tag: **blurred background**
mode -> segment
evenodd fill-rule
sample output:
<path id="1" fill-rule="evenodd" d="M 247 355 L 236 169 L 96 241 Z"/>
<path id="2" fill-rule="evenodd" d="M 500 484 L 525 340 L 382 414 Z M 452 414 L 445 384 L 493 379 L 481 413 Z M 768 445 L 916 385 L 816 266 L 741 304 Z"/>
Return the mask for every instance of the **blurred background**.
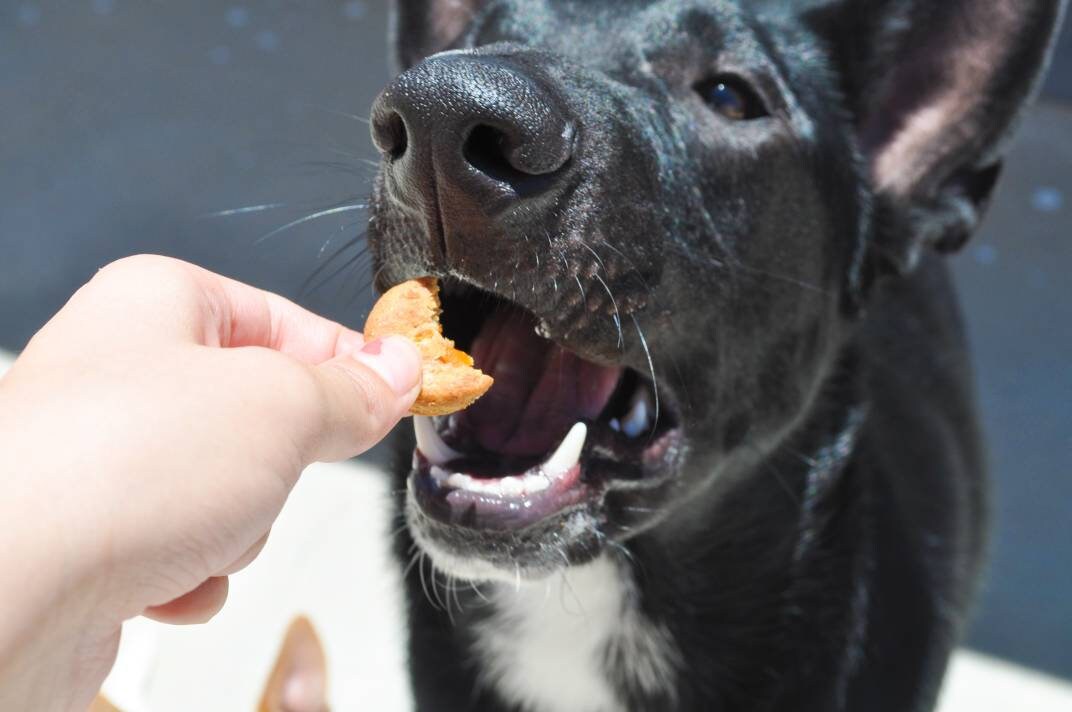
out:
<path id="1" fill-rule="evenodd" d="M 355 238 L 363 231 L 365 200 L 375 168 L 365 115 L 388 76 L 385 0 L 259 0 L 245 4 L 200 0 L 5 0 L 0 3 L 0 348 L 16 351 L 94 270 L 118 257 L 143 251 L 172 255 L 288 296 L 314 310 L 355 327 L 362 324 L 372 295 L 367 260 Z M 953 262 L 975 351 L 980 399 L 996 490 L 993 565 L 968 643 L 977 649 L 1072 679 L 1072 285 L 1072 242 L 1066 238 L 1072 207 L 1072 36 L 1066 30 L 1041 100 L 1023 125 L 985 229 Z"/>

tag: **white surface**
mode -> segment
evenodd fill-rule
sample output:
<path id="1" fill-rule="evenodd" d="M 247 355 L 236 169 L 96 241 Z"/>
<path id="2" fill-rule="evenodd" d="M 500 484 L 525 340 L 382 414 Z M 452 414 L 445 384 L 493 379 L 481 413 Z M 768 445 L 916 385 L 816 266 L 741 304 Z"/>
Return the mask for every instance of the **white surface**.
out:
<path id="1" fill-rule="evenodd" d="M 1065 681 L 969 651 L 960 651 L 953 660 L 945 685 L 939 710 L 945 712 L 1072 712 L 1072 685 Z"/>
<path id="2" fill-rule="evenodd" d="M 103 690 L 126 712 L 169 712 L 254 710 L 290 620 L 301 612 L 310 617 L 325 647 L 332 710 L 406 710 L 413 706 L 405 678 L 398 576 L 389 559 L 386 475 L 356 464 L 314 466 L 307 470 L 280 517 L 261 556 L 243 572 L 232 577 L 229 599 L 223 611 L 206 626 L 170 627 L 137 620 L 120 648 L 139 644 L 147 632 L 155 632 L 157 655 L 145 683 L 145 696 L 137 709 L 127 707 L 109 680 Z M 112 678 L 124 668 L 118 664 Z"/>
<path id="3" fill-rule="evenodd" d="M 307 613 L 317 628 L 327 652 L 332 709 L 338 712 L 354 710 L 405 711 L 413 707 L 404 672 L 403 628 L 397 571 L 389 557 L 387 479 L 382 473 L 354 463 L 314 466 L 305 474 L 283 512 L 259 560 L 233 578 L 227 607 L 205 626 L 169 627 L 142 620 L 128 622 L 116 667 L 104 689 L 126 712 L 231 712 L 254 709 L 288 623 L 297 613 Z M 970 652 L 960 652 L 954 659 L 942 698 L 940 712 L 1007 712 L 1014 709 L 1035 712 L 1067 712 L 1072 709 L 1071 684 Z M 11 359 L 0 351 L 0 374 Z"/>

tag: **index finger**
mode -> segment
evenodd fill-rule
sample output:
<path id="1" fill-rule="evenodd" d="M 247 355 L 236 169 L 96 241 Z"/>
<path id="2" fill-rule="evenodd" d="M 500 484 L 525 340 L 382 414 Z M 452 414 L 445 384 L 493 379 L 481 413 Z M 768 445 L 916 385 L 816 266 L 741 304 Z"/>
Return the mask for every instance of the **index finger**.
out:
<path id="1" fill-rule="evenodd" d="M 214 318 L 215 323 L 210 325 L 218 337 L 220 347 L 260 346 L 282 352 L 307 363 L 320 364 L 336 356 L 359 350 L 365 341 L 361 334 L 338 323 L 317 315 L 278 295 L 208 271 L 190 264 L 203 286 L 206 298 L 215 302 L 209 312 Z"/>
<path id="2" fill-rule="evenodd" d="M 154 338 L 177 338 L 208 346 L 223 347 L 259 346 L 282 352 L 307 363 L 318 364 L 360 348 L 364 342 L 361 333 L 319 316 L 278 295 L 223 276 L 181 260 L 156 255 L 137 255 L 113 262 L 98 272 L 92 281 L 75 296 L 61 314 L 72 309 L 93 310 L 94 317 L 87 320 L 82 313 L 72 319 L 75 325 L 92 324 L 94 329 L 100 330 L 102 312 L 116 319 L 115 328 L 126 330 L 136 323 L 135 333 Z"/>

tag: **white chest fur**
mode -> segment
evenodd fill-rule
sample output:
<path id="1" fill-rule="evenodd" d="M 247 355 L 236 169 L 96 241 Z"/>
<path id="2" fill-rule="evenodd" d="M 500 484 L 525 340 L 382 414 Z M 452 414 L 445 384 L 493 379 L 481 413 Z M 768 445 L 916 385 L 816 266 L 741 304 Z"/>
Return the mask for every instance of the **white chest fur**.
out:
<path id="1" fill-rule="evenodd" d="M 624 677 L 644 691 L 665 693 L 672 690 L 671 676 L 679 657 L 666 630 L 652 624 L 633 604 L 630 585 L 615 563 L 603 557 L 587 565 L 570 569 L 543 582 L 522 583 L 518 588 L 500 583 L 488 597 L 495 612 L 478 626 L 476 640 L 484 677 L 483 683 L 497 690 L 503 698 L 529 712 L 614 712 L 622 707 L 616 681 Z M 613 679 L 607 674 L 612 660 L 616 668 Z"/>

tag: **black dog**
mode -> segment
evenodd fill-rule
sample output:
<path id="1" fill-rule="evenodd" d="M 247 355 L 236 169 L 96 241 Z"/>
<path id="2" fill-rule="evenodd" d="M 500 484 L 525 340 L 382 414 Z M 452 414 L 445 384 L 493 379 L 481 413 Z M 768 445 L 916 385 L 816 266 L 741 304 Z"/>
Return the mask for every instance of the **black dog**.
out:
<path id="1" fill-rule="evenodd" d="M 954 296 L 939 255 L 958 248 L 979 224 L 1000 172 L 1003 143 L 1035 88 L 1063 7 L 1053 0 L 398 0 L 393 27 L 403 73 L 381 94 L 372 111 L 373 138 L 383 155 L 369 232 L 380 288 L 426 273 L 443 278 L 446 330 L 498 381 L 490 394 L 462 415 L 416 422 L 397 473 L 411 633 L 412 676 L 419 710 L 530 710 L 536 712 L 722 710 L 906 712 L 931 709 L 973 594 L 985 544 L 985 490 L 967 356 Z"/>

